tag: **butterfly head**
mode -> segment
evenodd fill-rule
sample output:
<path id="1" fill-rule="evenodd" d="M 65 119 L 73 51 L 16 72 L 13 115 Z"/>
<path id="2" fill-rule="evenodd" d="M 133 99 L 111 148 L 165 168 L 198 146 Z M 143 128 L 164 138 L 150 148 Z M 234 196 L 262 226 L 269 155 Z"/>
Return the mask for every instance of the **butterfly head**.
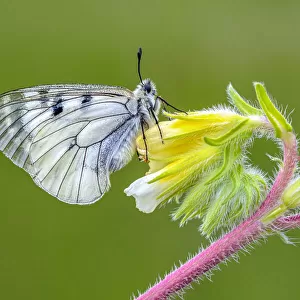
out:
<path id="1" fill-rule="evenodd" d="M 146 97 L 157 96 L 157 92 L 156 87 L 154 83 L 154 82 L 149 79 L 146 79 L 142 81 L 143 82 L 139 84 L 137 88 L 138 90 L 140 87 L 141 92 L 142 92 L 144 97 Z"/>
<path id="2" fill-rule="evenodd" d="M 145 100 L 145 102 L 149 104 L 149 106 L 153 109 L 156 114 L 158 114 L 160 107 L 160 102 L 157 98 L 158 96 L 156 88 L 154 82 L 149 79 L 145 79 L 138 85 L 134 92 L 137 98 Z"/>

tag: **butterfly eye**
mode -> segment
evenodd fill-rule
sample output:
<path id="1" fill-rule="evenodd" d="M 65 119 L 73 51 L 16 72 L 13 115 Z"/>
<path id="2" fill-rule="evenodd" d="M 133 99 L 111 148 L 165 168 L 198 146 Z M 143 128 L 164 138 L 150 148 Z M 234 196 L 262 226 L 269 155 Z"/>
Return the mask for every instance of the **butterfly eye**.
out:
<path id="1" fill-rule="evenodd" d="M 144 90 L 149 94 L 150 93 L 152 89 L 150 83 L 146 83 L 144 86 Z"/>

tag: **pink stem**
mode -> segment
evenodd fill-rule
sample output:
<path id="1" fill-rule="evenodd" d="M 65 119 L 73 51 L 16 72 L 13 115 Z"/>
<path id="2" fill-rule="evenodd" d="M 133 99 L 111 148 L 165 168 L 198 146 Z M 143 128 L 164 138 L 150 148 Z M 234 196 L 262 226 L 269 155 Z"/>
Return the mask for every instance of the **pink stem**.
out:
<path id="1" fill-rule="evenodd" d="M 257 212 L 259 216 L 261 216 L 272 209 L 277 205 L 283 191 L 285 189 L 292 178 L 296 168 L 298 160 L 297 142 L 295 136 L 293 135 L 286 141 L 284 141 L 284 150 L 283 148 L 284 153 L 283 166 L 281 170 L 280 169 L 278 173 L 272 187 L 267 196 L 260 207 Z"/>
<path id="2" fill-rule="evenodd" d="M 288 139 L 284 141 L 284 160 L 282 169 L 279 171 L 274 183 L 265 200 L 254 214 L 231 231 L 212 244 L 207 248 L 178 268 L 137 298 L 136 300 L 156 300 L 166 299 L 174 293 L 181 290 L 186 287 L 200 276 L 210 270 L 229 257 L 260 237 L 264 230 L 264 226 L 260 221 L 261 217 L 270 211 L 278 202 L 283 191 L 291 180 L 293 176 L 298 159 L 296 139 L 294 135 L 290 135 Z"/>
<path id="3" fill-rule="evenodd" d="M 274 222 L 274 227 L 281 230 L 286 230 L 290 229 L 299 228 L 300 226 L 300 214 L 295 214 L 297 215 L 286 216 L 288 217 L 282 217 L 276 220 L 276 222 Z"/>
<path id="4" fill-rule="evenodd" d="M 168 275 L 160 282 L 151 288 L 142 295 L 137 298 L 139 300 L 144 300 L 167 299 L 172 294 L 184 288 L 201 275 L 205 273 L 248 244 L 258 237 L 263 228 L 260 222 L 249 220 L 240 225 L 230 232 L 212 244 L 207 248 L 173 272 Z"/>

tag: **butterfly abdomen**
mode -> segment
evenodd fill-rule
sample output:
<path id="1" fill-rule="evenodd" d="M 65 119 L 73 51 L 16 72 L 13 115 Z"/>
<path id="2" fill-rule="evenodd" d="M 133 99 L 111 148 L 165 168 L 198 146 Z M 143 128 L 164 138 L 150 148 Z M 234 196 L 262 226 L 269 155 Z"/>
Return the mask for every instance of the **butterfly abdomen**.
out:
<path id="1" fill-rule="evenodd" d="M 135 141 L 140 131 L 140 122 L 139 117 L 136 117 L 128 126 L 126 130 L 123 134 L 118 144 L 118 147 L 115 152 L 111 159 L 109 167 L 110 172 L 114 172 L 119 170 L 129 163 L 136 150 L 136 143 Z"/>

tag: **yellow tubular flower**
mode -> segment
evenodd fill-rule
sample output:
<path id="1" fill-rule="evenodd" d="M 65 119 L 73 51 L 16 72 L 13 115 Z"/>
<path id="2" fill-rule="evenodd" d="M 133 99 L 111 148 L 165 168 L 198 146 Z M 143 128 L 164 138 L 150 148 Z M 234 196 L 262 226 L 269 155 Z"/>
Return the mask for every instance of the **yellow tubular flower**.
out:
<path id="1" fill-rule="evenodd" d="M 181 225 L 195 217 L 203 219 L 200 229 L 203 234 L 210 235 L 219 228 L 229 228 L 249 215 L 260 203 L 267 189 L 267 181 L 261 171 L 252 167 L 246 158 L 247 154 L 247 149 L 256 131 L 263 135 L 273 133 L 278 137 L 284 137 L 290 133 L 292 127 L 272 102 L 263 84 L 255 83 L 254 85 L 258 101 L 261 107 L 257 109 L 244 100 L 230 84 L 227 89 L 229 101 L 241 114 L 226 108 L 217 108 L 208 110 L 174 114 L 163 113 L 172 120 L 159 123 L 163 137 L 163 142 L 156 126 L 149 129 L 146 133 L 146 146 L 141 135 L 137 140 L 137 148 L 140 155 L 145 161 L 148 157 L 150 169 L 146 175 L 132 183 L 125 191 L 126 195 L 135 197 L 137 208 L 146 213 L 152 212 L 159 205 L 175 199 L 180 205 L 173 214 L 173 219 L 181 219 Z M 289 194 L 285 198 L 290 199 Z"/>
<path id="2" fill-rule="evenodd" d="M 178 199 L 193 186 L 203 179 L 202 186 L 204 182 L 207 187 L 211 184 L 217 183 L 221 176 L 229 172 L 231 167 L 240 159 L 240 150 L 244 143 L 249 137 L 255 128 L 261 125 L 261 118 L 255 116 L 251 117 L 239 115 L 235 112 L 228 109 L 215 109 L 206 111 L 175 114 L 165 113 L 166 116 L 172 118 L 172 121 L 159 122 L 163 135 L 163 143 L 160 137 L 157 127 L 153 127 L 146 132 L 146 140 L 148 151 L 147 155 L 149 160 L 150 169 L 146 176 L 139 179 L 130 185 L 124 192 L 129 196 L 134 196 L 136 199 L 137 208 L 142 211 L 148 213 L 152 212 L 160 203 L 165 203 L 172 199 Z M 146 159 L 146 148 L 142 137 L 140 136 L 137 141 L 137 145 L 138 151 L 142 158 Z M 230 150 L 226 152 L 227 146 L 232 140 L 236 146 Z M 224 166 L 222 164 L 226 159 L 223 154 L 227 153 L 227 160 Z M 195 199 L 198 203 L 205 199 Z"/>

